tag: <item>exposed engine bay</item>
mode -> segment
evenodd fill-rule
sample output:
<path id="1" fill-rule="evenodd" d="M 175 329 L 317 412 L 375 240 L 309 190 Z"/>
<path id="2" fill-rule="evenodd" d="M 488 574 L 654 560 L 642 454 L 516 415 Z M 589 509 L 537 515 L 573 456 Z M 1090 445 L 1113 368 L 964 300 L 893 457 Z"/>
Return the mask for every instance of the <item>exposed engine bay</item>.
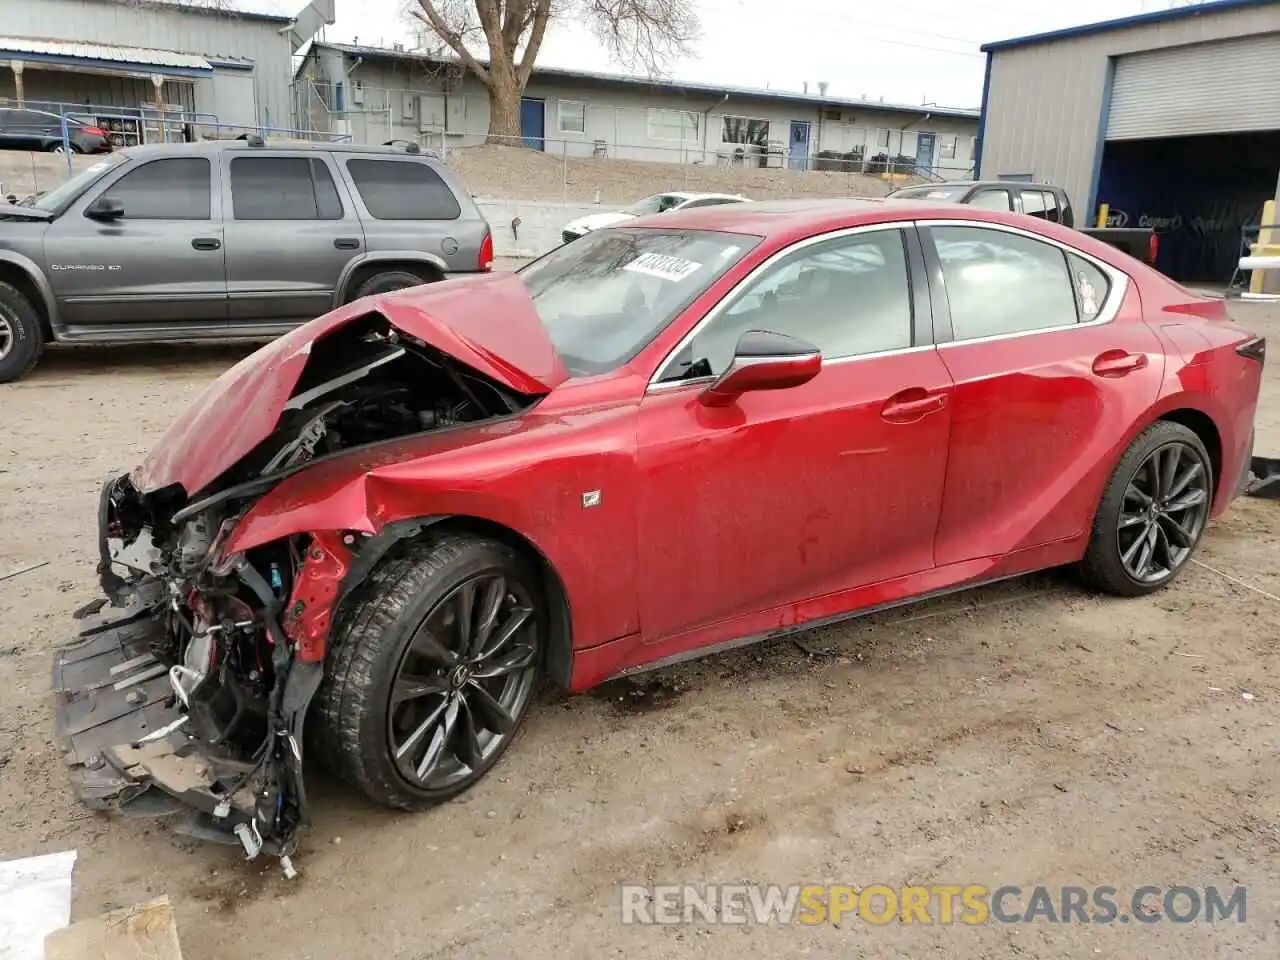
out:
<path id="1" fill-rule="evenodd" d="M 222 550 L 240 518 L 283 478 L 356 449 L 511 415 L 535 402 L 492 382 L 434 348 L 405 335 L 374 312 L 315 341 L 291 395 L 271 434 L 204 489 L 189 492 L 174 486 L 142 494 L 127 474 L 105 484 L 100 501 L 98 570 L 105 597 L 81 610 L 81 640 L 59 651 L 54 670 L 60 739 L 78 792 L 90 805 L 111 808 L 129 805 L 154 814 L 191 813 L 180 829 L 195 836 L 239 844 L 250 859 L 264 852 L 278 856 L 287 875 L 308 810 L 302 770 L 303 728 L 308 704 L 323 680 L 325 645 L 336 601 L 370 571 L 377 557 L 377 541 L 348 533 L 294 536 L 227 557 Z"/>

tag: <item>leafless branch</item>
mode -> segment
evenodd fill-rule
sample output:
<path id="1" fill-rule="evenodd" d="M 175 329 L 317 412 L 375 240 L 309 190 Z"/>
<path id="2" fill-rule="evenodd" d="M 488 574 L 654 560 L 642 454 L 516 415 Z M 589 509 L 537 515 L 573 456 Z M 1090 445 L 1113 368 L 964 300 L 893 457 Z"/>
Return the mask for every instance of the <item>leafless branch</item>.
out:
<path id="1" fill-rule="evenodd" d="M 662 75 L 676 59 L 689 52 L 698 35 L 698 20 L 691 0 L 579 0 L 582 7 L 582 18 L 604 44 L 612 57 L 626 67 L 641 70 L 651 76 Z"/>
<path id="2" fill-rule="evenodd" d="M 418 19 L 456 55 L 467 68 L 485 83 L 489 84 L 489 69 L 479 62 L 468 47 L 468 43 L 476 43 L 484 34 L 478 19 L 477 3 L 493 3 L 495 0 L 417 0 L 417 6 L 410 8 L 410 12 Z"/>

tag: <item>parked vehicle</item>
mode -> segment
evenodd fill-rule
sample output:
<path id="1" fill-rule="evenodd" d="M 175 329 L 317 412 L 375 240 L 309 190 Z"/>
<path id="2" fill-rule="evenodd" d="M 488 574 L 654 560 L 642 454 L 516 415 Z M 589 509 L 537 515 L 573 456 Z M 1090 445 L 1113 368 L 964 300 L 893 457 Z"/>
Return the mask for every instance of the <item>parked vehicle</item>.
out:
<path id="1" fill-rule="evenodd" d="M 1247 469 L 1266 342 L 1226 319 L 1223 301 L 1201 298 L 1109 246 L 1060 226 L 952 204 L 798 201 L 679 211 L 596 232 L 519 270 L 373 297 L 338 309 L 279 339 L 227 372 L 173 424 L 140 468 L 105 484 L 97 530 L 103 598 L 85 610 L 81 639 L 56 653 L 58 737 L 79 793 L 94 806 L 169 799 L 198 811 L 201 831 L 235 834 L 248 853 L 291 854 L 308 812 L 302 759 L 314 751 L 353 787 L 388 807 L 419 809 L 462 793 L 487 773 L 514 739 L 541 673 L 570 691 L 716 649 L 1052 566 L 1077 564 L 1088 583 L 1121 597 L 1167 587 L 1190 562 L 1208 522 L 1236 497 Z"/>
<path id="2" fill-rule="evenodd" d="M 0 108 L 0 149 L 63 152 L 65 148 L 62 127 L 62 118 L 57 114 L 39 110 L 11 108 Z M 67 144 L 74 153 L 91 154 L 112 152 L 108 131 L 77 118 L 67 117 Z"/>
<path id="3" fill-rule="evenodd" d="M 577 219 L 566 225 L 562 232 L 562 240 L 567 243 L 577 239 L 591 231 L 633 220 L 639 217 L 688 209 L 737 203 L 750 202 L 748 198 L 738 195 L 707 193 L 673 192 L 649 196 L 624 209 L 589 215 Z"/>
<path id="4" fill-rule="evenodd" d="M 916 199 L 967 204 L 990 210 L 1009 211 L 1074 227 L 1074 211 L 1063 188 L 1046 184 L 1009 181 L 980 181 L 976 182 L 949 182 L 903 188 L 890 194 L 893 199 Z M 1141 228 L 1093 228 L 1075 228 L 1148 264 L 1155 264 L 1158 253 L 1158 236 L 1153 229 Z"/>
<path id="5" fill-rule="evenodd" d="M 56 188 L 16 205 L 0 205 L 0 383 L 19 378 L 35 366 L 47 341 L 90 343 L 275 336 L 353 299 L 491 268 L 494 248 L 489 226 L 465 189 L 441 161 L 416 149 L 300 143 L 268 145 L 256 136 L 247 140 L 142 146 L 114 153 Z"/>

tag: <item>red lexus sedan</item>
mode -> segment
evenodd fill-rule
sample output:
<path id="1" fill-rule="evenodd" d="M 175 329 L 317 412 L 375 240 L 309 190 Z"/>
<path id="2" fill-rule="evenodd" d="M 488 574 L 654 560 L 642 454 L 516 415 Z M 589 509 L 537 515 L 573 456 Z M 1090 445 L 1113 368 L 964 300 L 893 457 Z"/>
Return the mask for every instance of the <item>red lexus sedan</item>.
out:
<path id="1" fill-rule="evenodd" d="M 1189 562 L 1211 516 L 1226 510 L 1247 471 L 1265 343 L 1227 319 L 1222 301 L 1202 298 L 1108 246 L 1051 223 L 965 207 L 905 201 L 808 201 L 691 209 L 592 233 L 513 274 L 475 277 L 364 299 L 315 320 L 242 361 L 178 418 L 143 465 L 105 485 L 100 505 L 100 574 L 106 597 L 82 611 L 81 638 L 56 655 L 59 732 L 78 792 L 97 806 L 146 797 L 195 809 L 198 830 L 233 835 L 249 854 L 291 855 L 307 815 L 303 744 L 378 803 L 413 810 L 458 794 L 485 775 L 513 739 L 540 673 L 575 691 L 645 667 L 1043 568 L 1076 563 L 1089 584 L 1128 597 L 1166 587 Z"/>

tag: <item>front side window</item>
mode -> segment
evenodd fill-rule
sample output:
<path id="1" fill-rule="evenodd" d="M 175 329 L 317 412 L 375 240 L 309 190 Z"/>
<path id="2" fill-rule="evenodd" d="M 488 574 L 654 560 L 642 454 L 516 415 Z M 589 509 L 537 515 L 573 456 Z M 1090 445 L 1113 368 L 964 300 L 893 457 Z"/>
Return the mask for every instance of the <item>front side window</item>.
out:
<path id="1" fill-rule="evenodd" d="M 623 212 L 637 217 L 666 212 L 680 206 L 687 198 L 680 195 L 661 194 L 647 197 L 626 208 Z"/>
<path id="2" fill-rule="evenodd" d="M 317 158 L 271 156 L 239 157 L 231 159 L 230 170 L 234 219 L 243 221 L 266 220 L 292 221 L 296 220 L 341 219 L 342 207 L 331 175 L 325 163 Z"/>
<path id="3" fill-rule="evenodd" d="M 185 157 L 150 161 L 126 173 L 102 194 L 119 201 L 124 209 L 123 220 L 171 220 L 202 221 L 211 219 L 211 169 L 209 159 L 202 157 Z"/>
<path id="4" fill-rule="evenodd" d="M 941 262 L 955 340 L 963 341 L 1074 325 L 1077 321 L 1076 298 L 1068 271 L 1066 253 L 1057 246 L 1017 234 L 977 227 L 943 226 L 929 228 Z"/>
<path id="5" fill-rule="evenodd" d="M 613 228 L 592 233 L 558 248 L 518 272 L 567 371 L 577 376 L 608 372 L 628 361 L 674 320 L 704 290 L 758 244 L 760 237 L 719 232 Z"/>
<path id="6" fill-rule="evenodd" d="M 582 102 L 562 100 L 558 102 L 558 130 L 563 133 L 585 133 L 585 117 L 586 105 Z"/>
<path id="7" fill-rule="evenodd" d="M 885 229 L 847 236 L 804 247 L 770 265 L 733 297 L 733 301 L 704 327 L 664 374 L 664 379 L 682 379 L 720 375 L 730 366 L 739 338 L 749 330 L 762 330 L 796 337 L 817 347 L 826 361 L 906 348 L 912 345 L 912 306 L 903 232 L 898 229 Z"/>
<path id="8" fill-rule="evenodd" d="M 459 204 L 448 184 L 426 163 L 418 161 L 352 159 L 347 161 L 346 167 L 370 215 L 379 220 L 454 220 L 462 214 Z"/>
<path id="9" fill-rule="evenodd" d="M 21 204 L 48 212 L 60 214 L 86 191 L 92 185 L 121 163 L 126 162 L 122 154 L 109 154 L 106 159 L 97 162 L 77 174 L 69 180 L 38 196 L 22 201 Z"/>

